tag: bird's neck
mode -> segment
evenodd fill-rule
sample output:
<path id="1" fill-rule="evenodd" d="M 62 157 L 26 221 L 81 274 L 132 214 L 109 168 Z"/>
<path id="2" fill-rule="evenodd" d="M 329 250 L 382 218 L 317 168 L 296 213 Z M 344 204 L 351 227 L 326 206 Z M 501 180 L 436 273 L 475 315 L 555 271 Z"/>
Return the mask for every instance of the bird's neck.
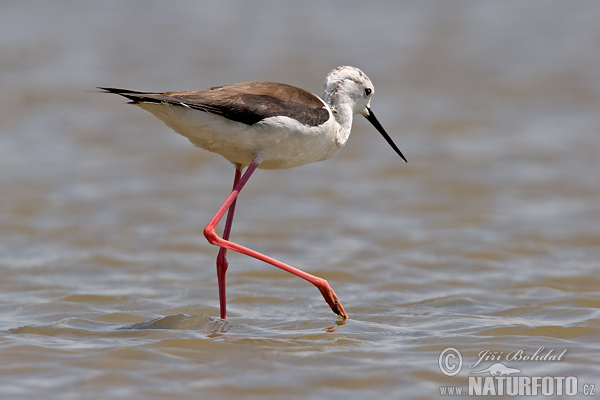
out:
<path id="1" fill-rule="evenodd" d="M 353 120 L 353 106 L 348 97 L 344 94 L 342 85 L 339 83 L 335 85 L 329 84 L 326 82 L 323 92 L 322 98 L 329 106 L 332 112 L 336 122 L 336 142 L 340 148 L 344 146 L 347 141 L 350 134 Z"/>
<path id="2" fill-rule="evenodd" d="M 335 104 L 330 106 L 335 119 L 337 128 L 336 137 L 336 141 L 340 147 L 344 146 L 348 139 L 350 134 L 353 120 L 353 111 L 351 106 L 347 104 Z"/>

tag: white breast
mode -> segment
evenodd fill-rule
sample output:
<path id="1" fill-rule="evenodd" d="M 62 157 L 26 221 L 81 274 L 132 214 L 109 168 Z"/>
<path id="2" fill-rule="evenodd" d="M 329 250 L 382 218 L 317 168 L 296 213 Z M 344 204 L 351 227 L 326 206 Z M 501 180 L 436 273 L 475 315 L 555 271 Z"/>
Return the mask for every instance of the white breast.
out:
<path id="1" fill-rule="evenodd" d="M 312 127 L 300 123 L 292 118 L 281 116 L 267 118 L 253 125 L 248 125 L 213 114 L 181 106 L 156 103 L 139 103 L 137 105 L 155 115 L 173 130 L 189 139 L 196 146 L 221 155 L 232 163 L 247 166 L 256 158 L 262 159 L 259 169 L 279 169 L 290 168 L 330 158 L 344 145 L 337 140 L 338 125 L 331 116 L 323 125 Z"/>

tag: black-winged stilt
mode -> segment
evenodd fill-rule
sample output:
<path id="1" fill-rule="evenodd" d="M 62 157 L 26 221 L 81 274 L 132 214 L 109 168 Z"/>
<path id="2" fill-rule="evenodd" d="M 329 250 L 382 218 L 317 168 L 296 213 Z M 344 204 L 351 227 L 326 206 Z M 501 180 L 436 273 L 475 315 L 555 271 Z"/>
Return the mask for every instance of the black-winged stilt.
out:
<path id="1" fill-rule="evenodd" d="M 369 78 L 357 68 L 344 66 L 335 69 L 328 74 L 325 81 L 322 99 L 315 95 L 302 89 L 285 84 L 268 82 L 248 82 L 216 87 L 200 91 L 152 93 L 101 87 L 99 89 L 126 97 L 134 104 L 152 113 L 175 131 L 189 139 L 196 146 L 221 155 L 235 165 L 235 172 L 233 190 L 204 230 L 204 234 L 210 243 L 220 247 L 217 259 L 217 270 L 221 318 L 226 319 L 225 275 L 228 267 L 226 251 L 230 249 L 266 262 L 300 277 L 316 286 L 333 311 L 343 318 L 348 318 L 344 308 L 326 280 L 312 275 L 250 249 L 229 241 L 236 200 L 239 193 L 256 169 L 277 169 L 290 168 L 330 158 L 345 145 L 350 134 L 354 114 L 361 114 L 369 120 L 402 159 L 406 159 L 376 118 L 370 108 L 370 102 L 375 90 Z M 216 234 L 215 228 L 227 211 L 227 216 L 222 238 Z"/>

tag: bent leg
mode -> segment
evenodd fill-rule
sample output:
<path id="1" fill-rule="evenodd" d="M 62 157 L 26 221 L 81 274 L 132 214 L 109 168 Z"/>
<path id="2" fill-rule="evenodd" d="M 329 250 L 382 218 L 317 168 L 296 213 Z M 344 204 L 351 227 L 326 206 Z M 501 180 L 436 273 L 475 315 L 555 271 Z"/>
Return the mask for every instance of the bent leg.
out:
<path id="1" fill-rule="evenodd" d="M 243 175 L 238 181 L 231 193 L 204 230 L 204 234 L 209 242 L 222 248 L 222 250 L 229 249 L 249 256 L 270 264 L 291 273 L 308 281 L 317 287 L 334 313 L 346 319 L 347 315 L 338 299 L 336 295 L 326 280 L 312 275 L 267 256 L 250 249 L 229 241 L 228 238 L 222 238 L 217 235 L 215 231 L 217 225 L 227 211 L 235 202 L 239 193 L 258 166 L 258 162 L 252 162 Z M 221 304 L 221 317 L 226 318 L 224 310 L 224 304 Z"/>

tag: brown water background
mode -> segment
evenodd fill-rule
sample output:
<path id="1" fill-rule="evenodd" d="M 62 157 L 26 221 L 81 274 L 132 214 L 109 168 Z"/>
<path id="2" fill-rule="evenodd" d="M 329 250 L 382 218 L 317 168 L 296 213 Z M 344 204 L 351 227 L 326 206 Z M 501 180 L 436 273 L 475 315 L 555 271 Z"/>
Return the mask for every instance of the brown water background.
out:
<path id="1" fill-rule="evenodd" d="M 576 376 L 580 386 L 600 382 L 600 3 L 592 1 L 299 1 L 232 1 L 2 1 L 0 8 L 0 399 L 282 399 L 440 398 L 440 386 L 464 386 L 482 350 L 503 352 L 502 362 L 528 376 Z M 216 248 L 205 242 L 201 231 L 230 190 L 234 168 L 218 156 L 197 149 L 146 112 L 126 105 L 117 97 L 93 92 L 96 85 L 145 90 L 191 90 L 240 81 L 265 80 L 290 83 L 320 94 L 325 75 L 338 64 L 363 68 L 377 87 L 372 109 L 410 161 L 405 165 L 363 118 L 357 118 L 348 146 L 332 160 L 284 171 L 258 171 L 241 195 L 231 239 L 329 280 L 351 317 L 342 325 L 310 284 L 255 260 L 231 253 L 228 277 L 229 320 L 219 320 L 215 267 Z M 459 349 L 465 362 L 460 373 L 452 378 L 441 373 L 438 357 L 447 346 Z M 507 361 L 506 354 L 522 349 L 529 355 L 541 348 L 566 353 L 560 361 Z M 478 370 L 493 364 L 483 360 Z"/>

